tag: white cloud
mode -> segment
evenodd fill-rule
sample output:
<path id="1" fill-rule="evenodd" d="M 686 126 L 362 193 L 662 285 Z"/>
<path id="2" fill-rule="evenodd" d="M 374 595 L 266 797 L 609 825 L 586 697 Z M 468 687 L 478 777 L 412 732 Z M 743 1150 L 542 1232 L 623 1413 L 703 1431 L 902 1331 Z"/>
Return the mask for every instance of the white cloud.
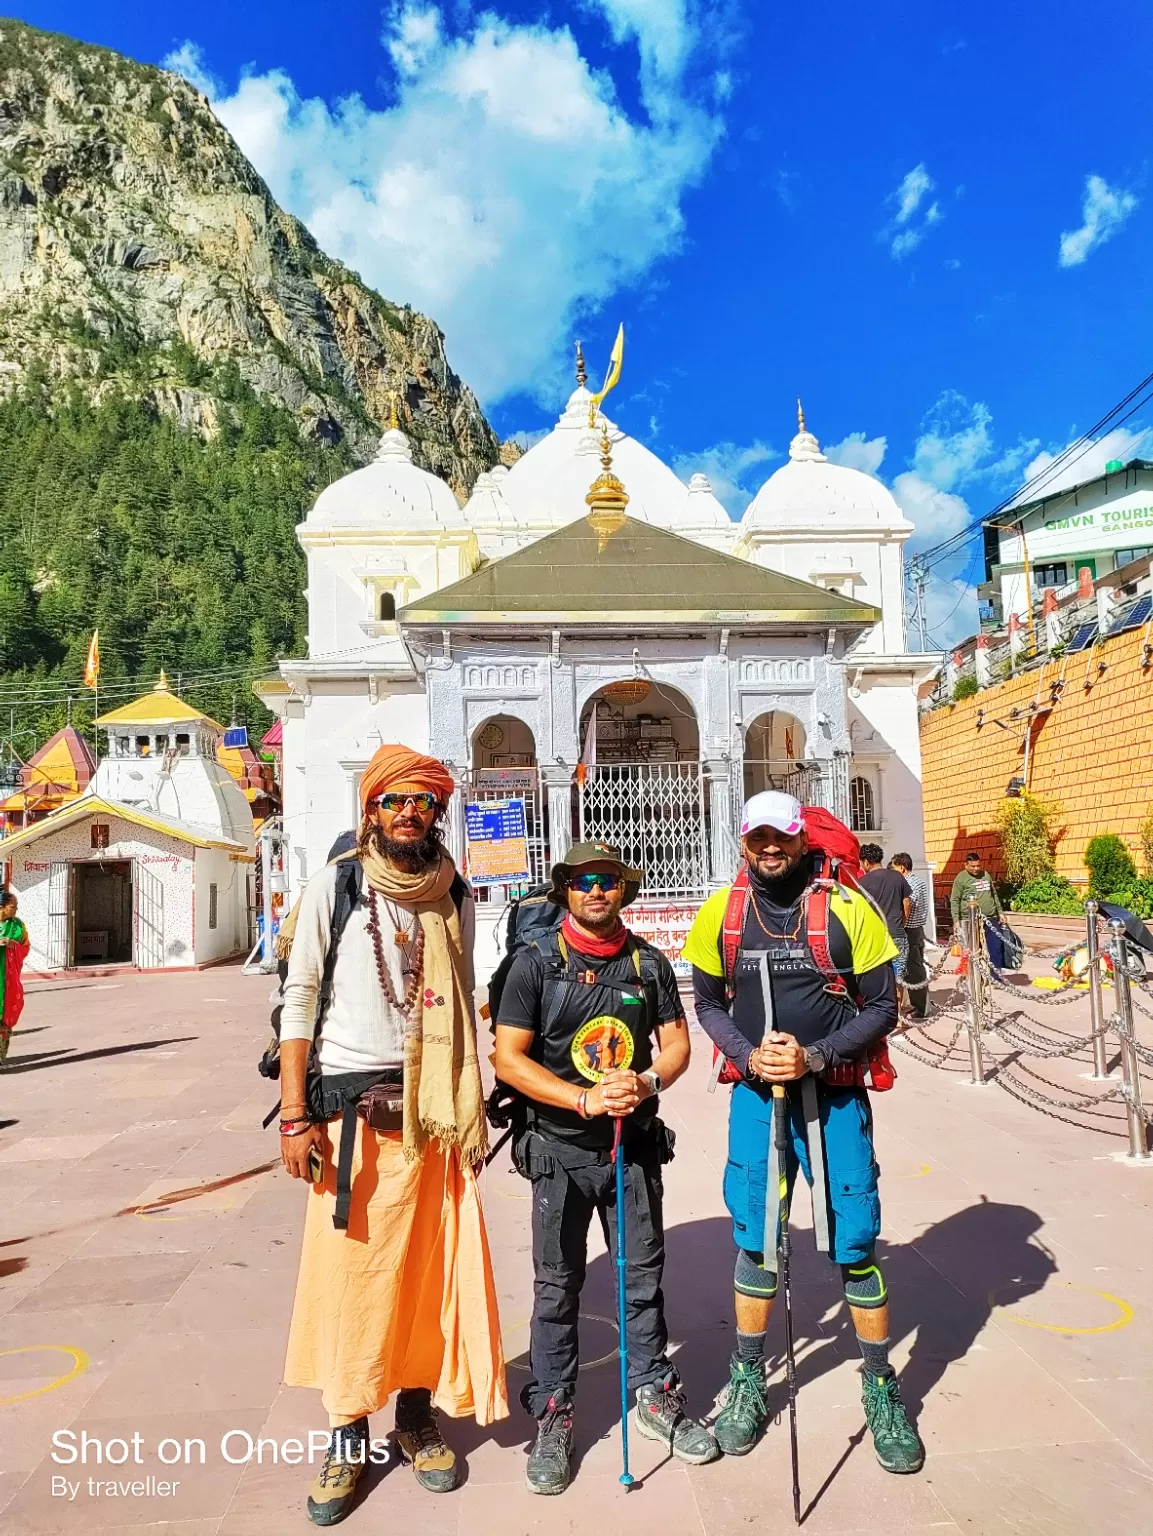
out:
<path id="1" fill-rule="evenodd" d="M 1023 473 L 1026 486 L 1018 495 L 1017 500 L 1031 500 L 1041 495 L 1047 495 L 1084 482 L 1104 473 L 1107 463 L 1114 460 L 1125 462 L 1150 448 L 1153 429 L 1137 427 L 1133 429 L 1117 428 L 1061 464 L 1056 463 L 1065 449 L 1039 452 L 1027 465 Z M 1035 477 L 1038 483 L 1029 486 Z"/>
<path id="2" fill-rule="evenodd" d="M 836 464 L 860 470 L 876 478 L 887 449 L 887 439 L 883 436 L 867 439 L 864 432 L 856 432 L 848 435 L 841 442 L 823 447 L 822 451 L 829 460 Z"/>
<path id="3" fill-rule="evenodd" d="M 916 536 L 921 543 L 931 538 L 936 541 L 959 531 L 972 520 L 968 503 L 962 497 L 939 488 L 914 471 L 900 473 L 893 481 L 892 491 L 904 514 L 916 526 Z"/>
<path id="4" fill-rule="evenodd" d="M 1068 267 L 1082 264 L 1092 251 L 1112 238 L 1121 228 L 1138 205 L 1137 197 L 1125 189 L 1112 187 L 1101 177 L 1091 174 L 1086 180 L 1082 211 L 1084 221 L 1079 229 L 1062 232 L 1059 248 L 1059 266 Z"/>
<path id="5" fill-rule="evenodd" d="M 643 113 L 629 115 L 608 72 L 590 67 L 567 26 L 515 25 L 488 11 L 453 32 L 442 8 L 410 0 L 387 11 L 382 39 L 394 74 L 392 106 L 376 111 L 354 95 L 334 103 L 300 97 L 285 71 L 244 75 L 233 92 L 213 79 L 194 45 L 186 43 L 168 62 L 198 85 L 280 201 L 307 224 L 321 244 L 389 298 L 429 313 L 443 328 L 452 362 L 487 404 L 521 389 L 553 396 L 578 313 L 593 311 L 679 247 L 683 228 L 680 197 L 705 171 L 724 124 L 690 96 L 703 46 L 686 0 L 588 0 L 606 19 L 615 42 L 636 42 Z"/>
<path id="6" fill-rule="evenodd" d="M 930 648 L 949 650 L 974 633 L 978 627 L 977 596 L 975 586 L 960 577 L 941 577 L 934 572 L 929 574 L 925 595 L 926 626 Z M 914 634 L 914 626 L 910 625 L 910 635 Z"/>
<path id="7" fill-rule="evenodd" d="M 929 228 L 941 221 L 944 216 L 938 202 L 934 200 L 922 209 L 922 205 L 936 187 L 923 162 L 906 174 L 896 190 L 888 200 L 895 210 L 891 224 L 883 234 L 884 238 L 891 238 L 891 252 L 895 260 L 901 260 L 921 243 Z"/>
<path id="8" fill-rule="evenodd" d="M 749 445 L 721 442 L 695 453 L 680 455 L 673 459 L 673 469 L 686 483 L 694 473 L 702 472 L 708 476 L 714 493 L 733 518 L 742 515 L 754 495 L 768 477 L 765 466 L 783 456 L 769 445 L 758 440 Z"/>

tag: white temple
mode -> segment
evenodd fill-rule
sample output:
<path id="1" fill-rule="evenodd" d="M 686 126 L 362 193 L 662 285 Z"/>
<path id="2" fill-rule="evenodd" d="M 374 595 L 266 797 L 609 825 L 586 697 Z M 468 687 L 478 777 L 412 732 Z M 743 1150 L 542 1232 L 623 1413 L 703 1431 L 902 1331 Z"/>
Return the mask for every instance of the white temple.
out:
<path id="1" fill-rule="evenodd" d="M 867 473 L 828 462 L 802 418 L 785 464 L 767 480 L 739 523 L 731 520 L 703 474 L 686 484 L 650 450 L 601 416 L 593 430 L 583 371 L 554 429 L 512 465 L 483 472 L 463 508 L 443 481 L 415 466 L 407 438 L 394 419 L 373 462 L 326 488 L 297 531 L 308 561 L 309 655 L 288 661 L 257 691 L 283 721 L 284 811 L 293 893 L 324 861 L 333 839 L 356 820 L 359 775 L 379 743 L 399 739 L 448 761 L 460 785 L 449 828 L 455 851 L 463 854 L 463 803 L 512 788 L 529 799 L 535 877 L 577 836 L 598 835 L 626 846 L 649 871 L 645 897 L 693 904 L 732 875 L 738 807 L 745 793 L 774 784 L 829 806 L 891 853 L 904 848 L 924 872 L 917 696 L 941 660 L 906 650 L 902 546 L 913 531 L 886 487 Z M 616 543 L 589 532 L 589 491 L 602 471 L 602 428 L 627 502 Z M 593 718 L 595 773 L 577 774 Z"/>

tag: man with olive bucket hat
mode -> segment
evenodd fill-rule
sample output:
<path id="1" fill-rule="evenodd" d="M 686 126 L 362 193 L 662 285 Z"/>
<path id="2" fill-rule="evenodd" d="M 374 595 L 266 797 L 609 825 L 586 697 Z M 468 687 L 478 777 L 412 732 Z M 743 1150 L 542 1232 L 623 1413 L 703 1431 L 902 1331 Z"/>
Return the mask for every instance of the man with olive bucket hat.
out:
<path id="1" fill-rule="evenodd" d="M 530 1379 L 520 1399 L 539 1427 L 526 1474 L 530 1492 L 559 1495 L 568 1486 L 578 1355 L 578 1313 L 586 1269 L 588 1228 L 596 1212 L 614 1265 L 617 1259 L 616 1194 L 612 1156 L 615 1122 L 623 1119 L 622 1149 L 625 1160 L 625 1284 L 629 1387 L 637 1392 L 636 1428 L 689 1463 L 708 1463 L 720 1454 L 710 1432 L 687 1415 L 680 1379 L 669 1360 L 661 1285 L 664 1261 L 661 1164 L 671 1159 L 673 1136 L 656 1116 L 658 1095 L 686 1071 L 690 1053 L 688 1030 L 672 966 L 658 950 L 627 930 L 619 914 L 638 894 L 643 873 L 626 867 L 618 850 L 604 843 L 581 843 L 553 866 L 551 899 L 568 912 L 560 928 L 526 946 L 512 962 L 495 1016 L 497 1077 L 522 1097 L 513 1161 L 533 1188 L 534 1305 L 530 1339 Z"/>

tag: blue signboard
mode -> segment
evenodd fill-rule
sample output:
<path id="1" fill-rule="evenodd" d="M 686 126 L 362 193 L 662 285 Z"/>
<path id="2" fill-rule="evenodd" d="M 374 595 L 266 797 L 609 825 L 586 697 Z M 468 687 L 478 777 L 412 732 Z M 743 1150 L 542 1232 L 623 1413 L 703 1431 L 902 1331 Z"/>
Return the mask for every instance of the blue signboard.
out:
<path id="1" fill-rule="evenodd" d="M 467 844 L 467 877 L 475 885 L 508 885 L 526 881 L 529 877 L 526 812 L 524 798 L 511 797 L 467 803 L 465 809 Z"/>
<path id="2" fill-rule="evenodd" d="M 233 726 L 226 728 L 224 734 L 224 748 L 229 749 L 246 748 L 248 744 L 248 735 L 246 726 Z"/>

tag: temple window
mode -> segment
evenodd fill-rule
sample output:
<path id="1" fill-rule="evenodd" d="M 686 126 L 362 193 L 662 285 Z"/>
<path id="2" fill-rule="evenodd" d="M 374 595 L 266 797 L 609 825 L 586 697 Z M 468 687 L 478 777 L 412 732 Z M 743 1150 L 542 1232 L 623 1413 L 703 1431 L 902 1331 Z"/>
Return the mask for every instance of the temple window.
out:
<path id="1" fill-rule="evenodd" d="M 390 622 L 395 620 L 396 614 L 396 599 L 393 592 L 381 592 L 378 597 L 378 619 L 382 622 Z"/>
<path id="2" fill-rule="evenodd" d="M 849 791 L 851 828 L 854 833 L 879 831 L 876 819 L 874 790 L 870 782 L 862 776 L 856 776 L 850 782 Z"/>

